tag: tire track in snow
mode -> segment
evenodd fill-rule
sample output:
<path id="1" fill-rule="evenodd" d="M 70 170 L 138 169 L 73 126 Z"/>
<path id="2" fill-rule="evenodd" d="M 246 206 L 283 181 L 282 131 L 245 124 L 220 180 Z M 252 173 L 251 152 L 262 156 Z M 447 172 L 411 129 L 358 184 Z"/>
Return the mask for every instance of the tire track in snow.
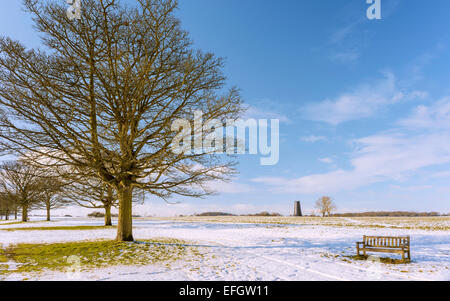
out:
<path id="1" fill-rule="evenodd" d="M 249 271 L 252 271 L 256 273 L 256 274 L 260 274 L 264 275 L 270 279 L 279 279 L 285 281 L 291 281 L 292 279 L 287 278 L 284 276 L 278 275 L 274 273 L 270 273 L 263 270 L 255 266 L 253 266 L 248 263 L 236 260 L 233 261 L 239 262 L 238 263 L 242 266 L 246 266 Z M 201 242 L 206 243 L 213 244 L 220 248 L 221 247 L 225 248 L 229 248 L 231 247 L 226 245 L 215 241 L 201 240 L 200 239 Z M 254 255 L 256 255 L 250 252 L 246 251 L 245 251 L 245 253 Z M 222 257 L 225 255 L 222 253 L 218 256 Z M 232 259 L 231 259 L 227 261 L 232 261 L 234 260 Z M 228 256 L 230 254 L 226 254 L 228 258 Z"/>
<path id="2" fill-rule="evenodd" d="M 249 254 L 262 258 L 289 266 L 305 271 L 311 273 L 324 277 L 335 280 L 342 281 L 350 281 L 350 279 L 345 278 L 336 276 L 321 272 L 320 271 L 299 265 L 291 263 L 287 261 L 272 257 L 266 255 L 262 255 L 248 250 L 242 250 L 242 251 Z M 232 247 L 230 246 L 213 241 L 206 241 L 204 242 L 214 243 L 220 245 L 224 247 Z M 233 243 L 240 243 L 239 241 L 235 241 L 227 239 L 225 239 L 221 237 L 221 240 L 226 241 Z M 282 276 L 276 276 L 281 279 L 285 279 L 286 281 L 290 281 L 293 279 L 288 279 Z"/>
<path id="3" fill-rule="evenodd" d="M 308 268 L 302 267 L 287 261 L 267 256 L 268 255 L 261 255 L 248 251 L 247 251 L 257 256 L 288 265 L 296 267 L 330 278 L 337 280 L 346 281 L 351 281 L 348 279 L 332 275 Z M 323 262 L 335 264 L 346 267 L 366 272 L 374 272 L 371 269 L 335 261 L 331 262 L 325 259 L 311 255 L 307 254 L 302 255 L 307 257 L 322 261 Z M 397 277 L 408 280 L 427 281 L 431 281 L 428 279 L 422 278 L 414 276 L 403 275 L 395 272 L 389 271 L 382 271 L 385 273 Z M 230 242 L 239 244 L 241 242 L 233 240 L 221 238 L 222 239 Z"/>
<path id="4" fill-rule="evenodd" d="M 252 254 L 263 258 L 299 268 L 303 270 L 309 271 L 314 273 L 320 275 L 337 280 L 344 281 L 349 281 L 351 280 L 341 277 L 335 276 L 325 273 L 309 268 L 303 267 L 298 265 L 278 258 L 270 257 L 266 255 L 261 255 L 247 250 L 243 250 Z M 317 259 L 323 262 L 335 264 L 346 267 L 361 271 L 368 272 L 374 272 L 371 269 L 335 261 L 331 262 L 325 259 L 311 255 L 305 254 L 302 256 L 306 256 L 310 258 Z M 395 272 L 389 271 L 383 271 L 384 273 L 400 278 L 408 280 L 427 281 L 431 281 L 428 279 L 422 278 L 414 276 L 404 275 Z M 240 244 L 242 242 L 233 240 L 221 238 L 221 240 L 225 240 L 229 242 L 234 243 Z"/>
<path id="5" fill-rule="evenodd" d="M 318 259 L 325 262 L 330 263 L 336 264 L 342 266 L 358 270 L 366 272 L 372 272 L 374 271 L 369 268 L 368 268 L 360 266 L 356 266 L 352 264 L 345 263 L 336 261 L 331 262 L 325 259 L 318 257 L 313 256 L 315 255 L 303 254 L 301 255 L 311 258 Z M 430 281 L 429 279 L 421 278 L 420 277 L 403 275 L 395 272 L 389 271 L 384 271 L 384 273 L 409 280 L 426 281 Z"/>

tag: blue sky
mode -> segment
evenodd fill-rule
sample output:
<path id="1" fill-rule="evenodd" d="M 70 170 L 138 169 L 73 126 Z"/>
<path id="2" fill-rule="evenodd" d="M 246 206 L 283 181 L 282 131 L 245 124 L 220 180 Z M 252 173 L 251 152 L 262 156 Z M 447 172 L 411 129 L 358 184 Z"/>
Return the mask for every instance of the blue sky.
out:
<path id="1" fill-rule="evenodd" d="M 328 0 L 247 0 L 180 0 L 179 16 L 185 29 L 189 31 L 195 47 L 225 57 L 228 83 L 240 87 L 252 118 L 280 118 L 280 162 L 275 166 L 259 166 L 259 157 L 240 156 L 239 174 L 232 184 L 214 184 L 221 194 L 204 200 L 178 199 L 182 204 L 170 206 L 159 200 L 151 200 L 139 209 L 146 214 L 171 215 L 215 210 L 244 213 L 266 210 L 290 215 L 294 200 L 301 200 L 305 211 L 310 212 L 316 199 L 323 195 L 332 195 L 340 211 L 385 210 L 409 210 L 450 212 L 450 27 L 450 2 L 446 0 L 382 0 L 382 20 L 367 20 L 365 0 L 332 1 Z M 20 12 L 20 0 L 5 3 L 0 13 L 0 35 L 11 36 L 33 47 L 39 45 L 39 40 L 32 30 L 29 16 Z"/>

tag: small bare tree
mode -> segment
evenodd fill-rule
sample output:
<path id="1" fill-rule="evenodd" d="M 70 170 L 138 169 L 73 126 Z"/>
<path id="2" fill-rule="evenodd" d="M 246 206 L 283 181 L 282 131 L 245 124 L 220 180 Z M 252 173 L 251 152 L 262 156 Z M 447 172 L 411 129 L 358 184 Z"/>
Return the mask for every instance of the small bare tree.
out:
<path id="1" fill-rule="evenodd" d="M 238 118 L 242 110 L 239 92 L 235 87 L 224 93 L 225 79 L 222 71 L 223 61 L 212 54 L 193 50 L 191 42 L 175 15 L 177 0 L 139 0 L 135 7 L 123 5 L 120 0 L 81 0 L 82 16 L 80 20 L 69 20 L 66 13 L 67 7 L 64 1 L 46 1 L 24 0 L 26 10 L 31 14 L 47 51 L 28 50 L 20 43 L 9 38 L 0 38 L 0 107 L 3 113 L 0 117 L 0 148 L 22 155 L 31 152 L 36 152 L 59 165 L 70 166 L 75 173 L 95 174 L 101 181 L 114 188 L 119 200 L 118 241 L 132 241 L 132 211 L 133 191 L 137 188 L 164 199 L 177 194 L 183 196 L 200 197 L 210 194 L 205 183 L 212 180 L 226 180 L 233 172 L 234 162 L 222 156 L 206 153 L 189 152 L 174 154 L 171 147 L 177 135 L 171 127 L 176 119 L 191 119 L 194 111 L 202 111 L 204 120 Z"/>
<path id="2" fill-rule="evenodd" d="M 2 190 L 3 186 L 4 185 L 0 185 L 0 218 L 4 218 L 3 217 L 4 214 L 6 220 L 10 220 L 9 219 L 10 214 L 16 210 L 15 207 L 15 197 Z"/>
<path id="3" fill-rule="evenodd" d="M 27 223 L 29 212 L 35 204 L 36 205 L 41 199 L 41 194 L 38 171 L 33 167 L 23 163 L 23 162 L 18 161 L 16 162 L 12 162 L 4 163 L 0 168 L 0 175 L 1 179 L 0 183 L 2 186 L 2 191 L 7 199 L 13 200 L 16 205 L 22 209 L 22 221 Z"/>
<path id="4" fill-rule="evenodd" d="M 105 226 L 112 226 L 111 209 L 118 206 L 118 197 L 116 191 L 110 186 L 94 178 L 81 182 L 77 182 L 67 186 L 64 192 L 65 196 L 70 199 L 75 203 L 84 208 L 101 209 L 105 209 Z"/>
<path id="5" fill-rule="evenodd" d="M 64 194 L 66 198 L 70 199 L 74 203 L 85 208 L 100 209 L 104 209 L 105 213 L 105 226 L 112 226 L 112 221 L 111 208 L 117 208 L 119 204 L 119 200 L 115 189 L 109 185 L 93 177 L 89 179 L 79 180 L 65 187 Z M 133 203 L 138 204 L 142 204 L 145 200 L 143 191 L 133 194 Z"/>
<path id="6" fill-rule="evenodd" d="M 35 204 L 36 209 L 41 209 L 46 210 L 46 220 L 49 221 L 51 220 L 51 210 L 65 207 L 69 205 L 71 201 L 63 196 L 64 182 L 57 178 L 46 175 L 41 175 L 41 177 L 38 181 L 38 188 L 40 193 L 39 195 L 40 201 Z"/>
<path id="7" fill-rule="evenodd" d="M 332 197 L 324 196 L 317 200 L 315 204 L 315 208 L 319 211 L 322 216 L 323 217 L 327 216 L 331 216 L 332 212 L 337 209 L 333 202 L 331 198 Z"/>

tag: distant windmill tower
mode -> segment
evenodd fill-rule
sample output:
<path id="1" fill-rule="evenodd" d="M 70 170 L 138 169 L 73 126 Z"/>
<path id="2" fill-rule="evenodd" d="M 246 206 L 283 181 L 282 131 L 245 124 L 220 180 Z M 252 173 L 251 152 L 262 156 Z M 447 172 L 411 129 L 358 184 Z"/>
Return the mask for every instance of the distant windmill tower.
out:
<path id="1" fill-rule="evenodd" d="M 295 201 L 294 210 L 294 216 L 301 217 L 302 215 L 302 213 L 300 201 Z"/>

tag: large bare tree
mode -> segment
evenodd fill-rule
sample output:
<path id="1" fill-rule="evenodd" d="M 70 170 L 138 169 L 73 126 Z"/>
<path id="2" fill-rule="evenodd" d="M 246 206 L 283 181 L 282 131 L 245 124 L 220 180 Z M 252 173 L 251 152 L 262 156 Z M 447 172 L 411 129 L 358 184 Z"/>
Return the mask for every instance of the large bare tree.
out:
<path id="1" fill-rule="evenodd" d="M 19 42 L 6 37 L 0 38 L 0 106 L 2 110 L 0 129 L 1 148 L 22 155 L 32 152 L 48 158 L 47 165 L 70 167 L 74 175 L 93 174 L 116 190 L 119 200 L 118 241 L 132 241 L 132 208 L 133 190 L 137 188 L 165 199 L 175 194 L 184 196 L 201 197 L 210 193 L 205 183 L 212 180 L 226 180 L 233 171 L 234 161 L 209 153 L 187 152 L 175 155 L 171 147 L 176 135 L 171 128 L 174 121 L 183 118 L 192 118 L 194 110 L 202 111 L 204 120 L 237 118 L 242 110 L 239 92 L 234 88 L 225 91 L 225 78 L 222 71 L 223 60 L 211 54 L 193 50 L 191 42 L 174 13 L 177 7 L 177 0 L 138 0 L 136 7 L 125 7 L 120 0 L 81 0 L 82 14 L 80 20 L 69 20 L 66 14 L 67 7 L 64 1 L 50 1 L 24 0 L 25 8 L 32 14 L 37 32 L 41 37 L 46 50 L 27 49 Z"/>

